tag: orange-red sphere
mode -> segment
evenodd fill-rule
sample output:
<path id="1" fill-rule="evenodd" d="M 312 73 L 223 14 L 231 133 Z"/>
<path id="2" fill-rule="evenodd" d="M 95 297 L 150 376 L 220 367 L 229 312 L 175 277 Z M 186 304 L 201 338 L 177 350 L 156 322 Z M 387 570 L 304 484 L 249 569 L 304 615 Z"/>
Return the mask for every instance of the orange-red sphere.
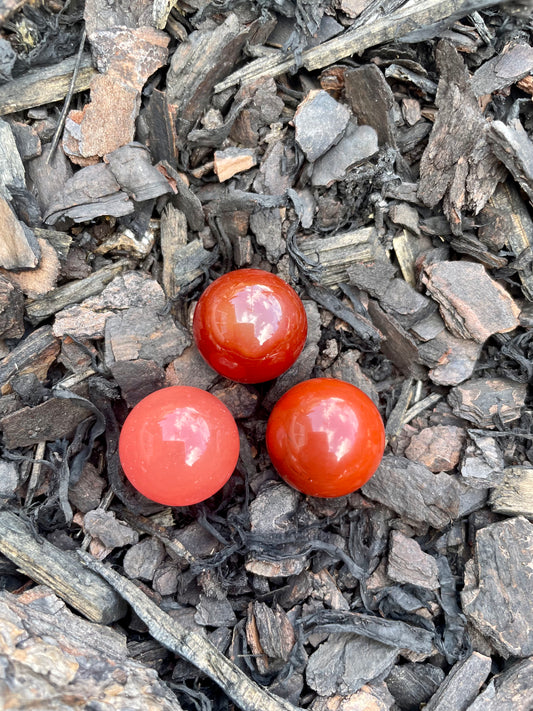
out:
<path id="1" fill-rule="evenodd" d="M 302 302 L 294 290 L 278 276 L 259 269 L 243 269 L 227 273 L 217 279 L 207 288 L 198 301 L 193 320 L 193 335 L 199 351 L 210 366 L 223 376 L 241 383 L 259 383 L 278 377 L 296 361 L 305 344 L 307 333 L 307 318 Z"/>
<path id="2" fill-rule="evenodd" d="M 370 398 L 358 388 L 347 382 L 326 378 L 317 378 L 302 382 L 289 390 L 275 405 L 269 418 L 266 435 L 266 444 L 273 465 L 284 480 L 293 487 L 308 495 L 325 498 L 342 496 L 353 492 L 367 482 L 376 470 L 383 456 L 385 444 L 384 426 L 378 410 Z"/>
<path id="3" fill-rule="evenodd" d="M 235 421 L 229 410 L 219 399 L 207 392 L 194 387 L 174 386 L 159 390 L 147 396 L 132 409 L 122 428 L 119 441 L 119 457 L 126 476 L 134 487 L 142 494 L 155 502 L 170 506 L 184 506 L 201 502 L 216 493 L 227 482 L 235 468 L 239 453 L 239 435 Z"/>

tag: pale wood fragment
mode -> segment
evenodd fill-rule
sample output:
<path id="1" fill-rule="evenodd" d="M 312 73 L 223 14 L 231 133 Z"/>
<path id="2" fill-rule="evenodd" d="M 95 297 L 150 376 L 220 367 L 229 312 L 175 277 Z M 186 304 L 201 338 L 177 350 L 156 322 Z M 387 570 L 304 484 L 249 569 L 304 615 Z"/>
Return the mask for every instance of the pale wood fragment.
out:
<path id="1" fill-rule="evenodd" d="M 0 115 L 12 113 L 49 103 L 60 101 L 64 98 L 69 90 L 72 75 L 76 62 L 76 57 L 71 57 L 56 64 L 28 71 L 22 76 L 7 83 L 0 87 Z M 82 58 L 80 67 L 73 90 L 77 93 L 88 89 L 92 78 L 96 75 L 91 56 L 87 53 Z"/>
<path id="2" fill-rule="evenodd" d="M 533 468 L 526 466 L 513 466 L 505 469 L 503 481 L 496 486 L 491 493 L 490 502 L 492 509 L 498 513 L 510 516 L 513 515 L 522 515 L 529 518 L 533 518 Z"/>

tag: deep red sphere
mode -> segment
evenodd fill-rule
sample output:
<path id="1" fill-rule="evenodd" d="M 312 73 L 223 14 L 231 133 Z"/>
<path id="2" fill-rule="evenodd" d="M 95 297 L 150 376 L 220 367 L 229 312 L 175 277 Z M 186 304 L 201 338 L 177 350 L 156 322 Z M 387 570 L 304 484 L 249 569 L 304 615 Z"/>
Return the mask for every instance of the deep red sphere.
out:
<path id="1" fill-rule="evenodd" d="M 296 361 L 305 344 L 307 333 L 307 318 L 302 302 L 294 290 L 278 276 L 259 269 L 242 269 L 225 274 L 214 281 L 204 292 L 198 301 L 193 320 L 194 339 L 200 352 L 209 365 L 223 376 L 242 383 L 259 383 L 278 377 Z"/>
<path id="2" fill-rule="evenodd" d="M 266 435 L 266 444 L 273 465 L 286 482 L 303 493 L 318 497 L 339 497 L 353 492 L 369 480 L 376 470 L 383 456 L 385 444 L 385 430 L 378 409 L 366 394 L 351 384 L 340 380 L 325 378 L 317 378 L 302 382 L 292 388 L 276 403 L 269 418 Z"/>
<path id="3" fill-rule="evenodd" d="M 134 487 L 142 494 L 153 501 L 170 506 L 186 506 L 205 500 L 218 491 L 229 479 L 236 465 L 239 453 L 239 435 L 235 421 L 229 410 L 218 398 L 198 388 L 185 386 L 174 386 L 159 390 L 147 396 L 134 407 L 126 419 L 120 434 L 119 445 L 119 457 L 126 476 Z"/>

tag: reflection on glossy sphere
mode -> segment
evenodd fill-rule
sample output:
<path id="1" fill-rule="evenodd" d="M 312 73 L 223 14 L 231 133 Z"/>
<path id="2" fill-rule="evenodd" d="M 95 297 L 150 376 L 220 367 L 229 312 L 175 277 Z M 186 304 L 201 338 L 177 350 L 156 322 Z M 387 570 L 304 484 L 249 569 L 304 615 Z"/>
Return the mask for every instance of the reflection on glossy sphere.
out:
<path id="1" fill-rule="evenodd" d="M 146 397 L 134 407 L 126 419 L 121 432 L 119 442 L 119 456 L 124 471 L 131 484 L 142 494 L 153 501 L 170 506 L 182 506 L 194 504 L 209 498 L 225 484 L 235 468 L 239 453 L 239 437 L 236 424 L 229 410 L 219 399 L 209 393 L 194 387 L 174 386 L 157 391 Z"/>
<path id="2" fill-rule="evenodd" d="M 382 420 L 377 408 L 367 395 L 353 385 L 343 381 L 326 378 L 316 378 L 296 385 L 281 398 L 272 410 L 267 426 L 266 443 L 271 460 L 279 474 L 293 487 L 306 494 L 319 497 L 337 497 L 351 493 L 363 485 L 376 470 L 382 458 L 385 445 L 385 434 Z"/>
<path id="3" fill-rule="evenodd" d="M 294 290 L 280 278 L 268 272 L 257 269 L 241 269 L 221 276 L 208 287 L 200 298 L 195 311 L 193 323 L 194 338 L 200 352 L 209 365 L 222 375 L 235 381 L 246 383 L 257 383 L 273 379 L 287 370 L 296 360 L 304 346 L 307 333 L 307 318 L 302 302 Z"/>

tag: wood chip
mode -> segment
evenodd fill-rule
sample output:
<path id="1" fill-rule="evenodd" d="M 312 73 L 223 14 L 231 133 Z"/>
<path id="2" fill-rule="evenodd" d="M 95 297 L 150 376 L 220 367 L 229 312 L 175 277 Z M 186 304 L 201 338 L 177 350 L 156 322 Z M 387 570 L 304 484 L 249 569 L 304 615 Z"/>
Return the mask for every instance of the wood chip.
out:
<path id="1" fill-rule="evenodd" d="M 0 362 L 0 382 L 2 395 L 10 392 L 10 380 L 17 375 L 35 372 L 41 381 L 45 380 L 49 367 L 55 360 L 59 352 L 60 346 L 58 339 L 54 337 L 50 326 L 43 326 L 36 329 L 14 347 Z"/>
<path id="2" fill-rule="evenodd" d="M 31 230 L 23 225 L 18 219 L 8 202 L 0 195 L 0 232 L 3 236 L 0 245 L 0 267 L 11 270 L 35 268 L 39 262 L 40 252 L 38 244 Z"/>
<path id="3" fill-rule="evenodd" d="M 389 672 L 397 657 L 398 650 L 394 648 L 371 639 L 351 634 L 336 634 L 330 636 L 309 658 L 306 671 L 307 684 L 321 696 L 331 696 L 337 694 L 346 695 L 356 692 L 365 684 L 381 677 Z"/>
<path id="4" fill-rule="evenodd" d="M 491 670 L 492 662 L 491 658 L 474 651 L 470 656 L 462 661 L 456 663 L 437 692 L 429 701 L 425 707 L 429 711 L 447 711 L 452 708 L 458 711 L 470 709 L 470 705 L 477 695 L 480 689 L 486 680 Z"/>
<path id="5" fill-rule="evenodd" d="M 25 330 L 23 321 L 24 313 L 24 303 L 22 293 L 16 284 L 15 284 L 8 278 L 0 273 L 0 337 L 5 338 L 21 338 Z"/>
<path id="6" fill-rule="evenodd" d="M 64 438 L 69 438 L 74 435 L 77 425 L 92 414 L 92 410 L 77 401 L 54 397 L 33 408 L 27 407 L 1 419 L 0 424 L 3 430 L 4 440 L 8 449 L 31 446 L 43 441 L 53 441 Z"/>
<path id="7" fill-rule="evenodd" d="M 475 95 L 479 97 L 508 87 L 529 74 L 533 69 L 533 48 L 525 44 L 517 44 L 512 47 L 506 47 L 500 55 L 492 58 L 480 66 L 474 73 L 472 79 L 472 87 Z"/>
<path id="8" fill-rule="evenodd" d="M 382 249 L 378 242 L 376 231 L 374 227 L 367 227 L 335 235 L 331 237 L 308 238 L 299 242 L 298 247 L 303 254 L 320 265 L 320 283 L 329 286 L 343 282 L 347 282 L 350 278 L 350 270 L 352 266 L 362 263 L 374 262 L 376 258 L 382 256 Z"/>
<path id="9" fill-rule="evenodd" d="M 533 640 L 530 633 L 533 623 L 533 611 L 529 594 L 531 576 L 528 569 L 533 553 L 533 525 L 523 517 L 515 518 L 487 526 L 476 533 L 476 556 L 468 561 L 465 572 L 465 585 L 461 595 L 463 610 L 469 619 L 491 642 L 499 653 L 506 659 L 511 656 L 528 657 L 533 653 Z"/>
<path id="10" fill-rule="evenodd" d="M 373 156 L 378 152 L 378 138 L 373 126 L 359 125 L 352 119 L 348 124 L 343 137 L 314 163 L 311 183 L 315 186 L 323 186 L 330 187 L 335 181 L 342 180 L 349 170 Z"/>
<path id="11" fill-rule="evenodd" d="M 394 103 L 394 97 L 392 91 L 378 67 L 373 64 L 369 64 L 346 72 L 345 77 L 346 97 L 359 123 L 370 126 L 376 131 L 379 145 L 387 145 L 394 146 L 396 142 L 396 130 L 392 114 L 392 110 Z"/>
<path id="12" fill-rule="evenodd" d="M 468 708 L 468 711 L 528 711 L 533 701 L 533 694 L 530 681 L 533 673 L 533 663 L 531 659 L 514 662 L 501 673 L 491 679 L 486 688 Z"/>
<path id="13" fill-rule="evenodd" d="M 214 156 L 214 171 L 220 182 L 224 182 L 237 174 L 250 169 L 258 162 L 254 152 L 247 148 L 230 147 L 223 150 L 215 151 Z"/>
<path id="14" fill-rule="evenodd" d="M 0 87 L 0 115 L 4 115 L 59 101 L 65 98 L 69 89 L 76 61 L 76 57 L 69 58 L 46 67 L 41 67 L 30 70 L 20 77 L 9 82 Z M 90 53 L 85 53 L 82 57 L 74 86 L 74 93 L 79 93 L 88 89 L 92 79 L 96 74 Z"/>
<path id="15" fill-rule="evenodd" d="M 441 425 L 433 427 L 426 427 L 412 437 L 410 443 L 404 453 L 407 458 L 425 465 L 433 472 L 453 470 L 459 462 L 462 448 L 465 440 L 465 432 L 461 427 Z"/>
<path id="16" fill-rule="evenodd" d="M 503 477 L 502 481 L 496 482 L 496 486 L 491 493 L 490 503 L 493 510 L 504 515 L 521 515 L 529 518 L 533 518 L 533 468 L 526 466 L 513 466 L 506 468 L 503 472 Z"/>
<path id="17" fill-rule="evenodd" d="M 400 515 L 417 522 L 428 524 L 437 529 L 442 529 L 452 520 L 456 518 L 458 511 L 458 487 L 454 479 L 445 473 L 434 474 L 424 466 L 404 458 L 386 454 L 377 471 L 361 490 L 364 495 L 387 506 Z"/>
<path id="18" fill-rule="evenodd" d="M 533 147 L 526 132 L 519 119 L 514 119 L 507 125 L 500 121 L 494 121 L 490 126 L 489 139 L 492 150 L 496 156 L 505 166 L 526 194 L 531 202 L 533 202 Z"/>
<path id="19" fill-rule="evenodd" d="M 420 183 L 418 195 L 428 206 L 434 206 L 444 197 L 444 209 L 454 233 L 461 233 L 462 211 L 465 206 L 477 212 L 481 209 L 493 192 L 503 173 L 488 149 L 486 126 L 476 97 L 471 87 L 469 75 L 462 59 L 450 43 L 440 41 L 437 51 L 440 79 L 436 99 L 439 109 L 427 147 L 424 152 L 420 165 Z"/>
<path id="20" fill-rule="evenodd" d="M 121 618 L 125 612 L 125 606 L 119 596 L 95 574 L 85 569 L 77 559 L 67 552 L 60 550 L 44 539 L 37 540 L 27 525 L 15 514 L 4 509 L 0 514 L 0 549 L 3 554 L 16 563 L 17 567 L 37 583 L 45 584 L 70 605 L 90 620 L 104 624 L 109 624 Z"/>
<path id="21" fill-rule="evenodd" d="M 519 418 L 525 402 L 527 388 L 525 384 L 521 384 L 505 378 L 476 378 L 468 381 L 451 389 L 448 397 L 448 401 L 456 415 L 474 423 L 479 427 L 493 429 L 496 425 L 498 419 L 505 423 L 511 422 Z"/>
<path id="22" fill-rule="evenodd" d="M 511 297 L 499 283 L 490 278 L 481 265 L 468 262 L 452 262 L 442 261 L 427 267 L 422 278 L 429 292 L 439 302 L 441 314 L 451 332 L 456 336 L 484 343 L 491 335 L 510 331 L 517 327 L 520 310 Z"/>
<path id="23" fill-rule="evenodd" d="M 411 584 L 434 591 L 440 587 L 438 576 L 438 567 L 433 557 L 423 552 L 419 544 L 413 539 L 407 537 L 399 531 L 391 531 L 391 542 L 388 559 L 387 575 L 393 580 L 403 584 Z"/>
<path id="24" fill-rule="evenodd" d="M 471 442 L 467 445 L 465 453 L 461 463 L 461 474 L 464 480 L 470 487 L 484 489 L 494 487 L 501 483 L 504 475 L 504 461 L 502 453 L 495 438 L 476 434 L 469 432 Z"/>
<path id="25" fill-rule="evenodd" d="M 39 299 L 27 301 L 26 310 L 29 320 L 35 325 L 68 306 L 81 302 L 85 299 L 100 293 L 109 282 L 129 265 L 129 261 L 124 259 L 105 265 L 84 279 L 74 281 L 58 287 Z"/>

